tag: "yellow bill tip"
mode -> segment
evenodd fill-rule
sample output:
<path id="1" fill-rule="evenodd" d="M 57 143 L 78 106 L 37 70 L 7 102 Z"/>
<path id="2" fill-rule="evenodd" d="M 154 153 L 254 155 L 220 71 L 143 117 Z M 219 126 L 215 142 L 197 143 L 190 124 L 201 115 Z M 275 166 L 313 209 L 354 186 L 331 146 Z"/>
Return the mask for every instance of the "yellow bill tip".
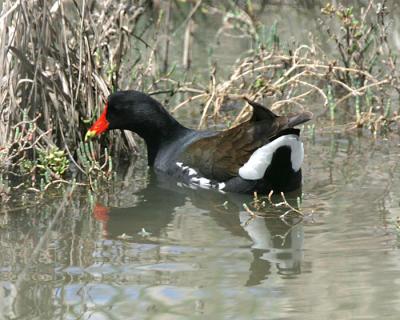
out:
<path id="1" fill-rule="evenodd" d="M 96 136 L 97 135 L 96 131 L 90 130 L 88 130 L 85 136 L 85 141 L 87 141 L 92 138 Z"/>

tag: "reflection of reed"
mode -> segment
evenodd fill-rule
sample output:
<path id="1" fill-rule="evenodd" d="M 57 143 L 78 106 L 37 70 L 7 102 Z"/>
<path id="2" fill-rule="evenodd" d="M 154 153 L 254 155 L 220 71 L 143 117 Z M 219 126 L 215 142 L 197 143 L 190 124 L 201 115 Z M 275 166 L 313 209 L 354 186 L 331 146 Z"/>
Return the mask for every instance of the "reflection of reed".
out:
<path id="1" fill-rule="evenodd" d="M 73 186 L 66 191 L 63 199 L 55 208 L 39 213 L 45 215 L 54 211 L 54 214 L 48 214 L 44 221 L 39 221 L 37 230 L 31 230 L 36 223 L 28 220 L 28 224 L 20 226 L 20 219 L 19 212 L 14 213 L 7 227 L 9 234 L 5 232 L 0 232 L 0 240 L 5 246 L 5 252 L 0 253 L 5 264 L 0 269 L 9 268 L 8 277 L 5 278 L 3 288 L 4 298 L 3 302 L 8 303 L 0 306 L 5 313 L 0 313 L 12 318 L 19 317 L 31 312 L 30 308 L 47 310 L 51 305 L 51 291 L 54 289 L 44 284 L 53 278 L 54 269 L 48 266 L 57 261 L 54 256 L 54 250 L 53 235 L 61 236 L 62 231 L 60 225 L 70 203 L 75 187 Z M 20 239 L 9 236 L 15 234 L 21 236 L 27 234 Z M 77 236 L 73 234 L 72 241 Z M 3 279 L 2 272 L 0 278 Z M 24 300 L 29 297 L 27 301 Z"/>

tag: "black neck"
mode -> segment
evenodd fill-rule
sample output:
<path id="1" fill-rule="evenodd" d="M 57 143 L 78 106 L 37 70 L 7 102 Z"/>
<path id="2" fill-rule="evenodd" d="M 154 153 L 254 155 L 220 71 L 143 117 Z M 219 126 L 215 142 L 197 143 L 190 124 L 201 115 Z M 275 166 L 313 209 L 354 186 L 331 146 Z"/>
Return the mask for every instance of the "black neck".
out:
<path id="1" fill-rule="evenodd" d="M 149 125 L 144 124 L 139 130 L 135 127 L 135 132 L 144 139 L 147 147 L 148 159 L 148 165 L 153 166 L 158 153 L 160 149 L 169 144 L 173 141 L 178 137 L 190 130 L 182 125 L 168 114 L 166 116 L 157 119 L 155 122 L 154 118 Z"/>

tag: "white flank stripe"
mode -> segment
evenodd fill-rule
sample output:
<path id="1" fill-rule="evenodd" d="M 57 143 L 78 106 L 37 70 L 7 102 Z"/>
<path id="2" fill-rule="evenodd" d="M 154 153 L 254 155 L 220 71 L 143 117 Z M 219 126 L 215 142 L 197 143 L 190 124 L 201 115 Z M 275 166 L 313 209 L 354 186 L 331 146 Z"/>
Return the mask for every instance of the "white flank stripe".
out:
<path id="1" fill-rule="evenodd" d="M 195 183 L 200 185 L 202 187 L 207 187 L 211 186 L 211 182 L 210 180 L 206 178 L 201 177 L 199 178 L 191 178 L 191 181 Z"/>
<path id="2" fill-rule="evenodd" d="M 208 189 L 211 188 L 215 188 L 219 190 L 220 192 L 225 193 L 222 191 L 226 186 L 226 184 L 222 182 L 219 183 L 215 181 L 212 181 L 197 174 L 199 173 L 194 169 L 184 165 L 182 162 L 176 162 L 177 167 L 181 169 L 183 174 L 188 176 L 190 179 L 190 183 L 189 187 L 194 188 L 195 188 L 192 184 Z M 178 186 L 182 186 L 183 184 L 178 182 Z"/>
<path id="3" fill-rule="evenodd" d="M 274 152 L 279 148 L 285 146 L 290 147 L 291 151 L 291 160 L 292 168 L 296 173 L 300 168 L 304 158 L 304 154 L 303 143 L 299 139 L 298 135 L 285 135 L 280 137 L 258 149 L 253 153 L 249 159 L 239 170 L 239 174 L 243 179 L 252 180 L 256 180 L 261 179 L 264 175 L 266 170 L 271 163 Z"/>

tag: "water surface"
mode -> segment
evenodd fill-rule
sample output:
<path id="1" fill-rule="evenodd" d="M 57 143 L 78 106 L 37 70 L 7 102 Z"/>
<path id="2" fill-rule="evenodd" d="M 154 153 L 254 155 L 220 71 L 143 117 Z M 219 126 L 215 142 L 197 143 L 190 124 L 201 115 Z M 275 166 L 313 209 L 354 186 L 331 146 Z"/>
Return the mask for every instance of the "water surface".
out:
<path id="1" fill-rule="evenodd" d="M 400 266 L 398 231 L 394 223 L 399 214 L 399 184 L 397 144 L 392 140 L 386 141 L 340 134 L 324 134 L 307 140 L 302 211 L 313 214 L 302 221 L 295 217 L 282 220 L 278 217 L 284 212 L 273 208 L 265 209 L 266 218 L 253 218 L 242 208 L 242 203 L 251 201 L 251 197 L 190 188 L 156 175 L 147 170 L 143 159 L 121 175 L 118 182 L 97 196 L 93 205 L 86 195 L 76 191 L 65 209 L 60 211 L 62 199 L 57 198 L 40 205 L 3 212 L 0 233 L 0 312 L 2 319 L 190 319 L 207 317 L 214 319 L 375 319 L 398 319 L 400 283 L 397 278 Z"/>

